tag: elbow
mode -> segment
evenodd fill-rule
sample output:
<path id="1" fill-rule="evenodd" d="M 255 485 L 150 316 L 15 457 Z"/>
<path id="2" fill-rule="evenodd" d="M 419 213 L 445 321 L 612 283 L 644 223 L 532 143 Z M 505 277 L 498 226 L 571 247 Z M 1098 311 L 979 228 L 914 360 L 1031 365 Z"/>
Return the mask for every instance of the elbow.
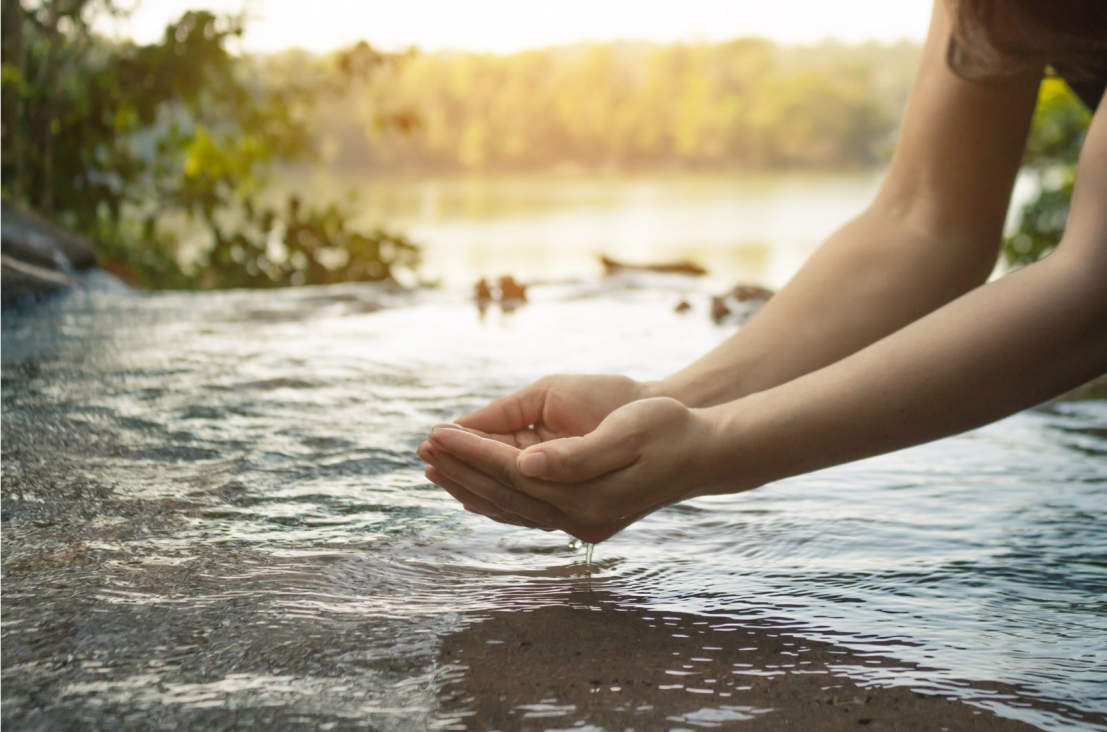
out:
<path id="1" fill-rule="evenodd" d="M 1072 294 L 1087 304 L 1092 315 L 1096 316 L 1107 325 L 1107 226 L 1100 230 L 1091 230 L 1070 226 L 1055 252 L 1043 261 L 1053 260 L 1058 269 L 1063 270 L 1066 286 Z"/>
<path id="2" fill-rule="evenodd" d="M 985 283 L 994 270 L 1002 241 L 999 230 L 986 232 L 959 217 L 943 215 L 942 209 L 917 202 L 913 205 L 904 205 L 887 197 L 878 197 L 862 216 L 882 241 L 893 242 L 898 254 L 905 254 L 923 270 L 935 270 L 940 274 L 943 285 L 949 289 L 953 298 Z"/>

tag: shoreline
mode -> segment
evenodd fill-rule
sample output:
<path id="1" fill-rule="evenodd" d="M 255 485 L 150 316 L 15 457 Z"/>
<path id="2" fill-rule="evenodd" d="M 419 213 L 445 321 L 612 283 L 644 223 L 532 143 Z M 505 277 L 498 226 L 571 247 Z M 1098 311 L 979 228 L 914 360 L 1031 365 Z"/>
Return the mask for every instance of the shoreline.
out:
<path id="1" fill-rule="evenodd" d="M 719 728 L 764 732 L 787 730 L 979 730 L 983 732 L 1028 732 L 1038 727 L 941 694 L 861 683 L 842 670 L 848 667 L 904 667 L 891 659 L 855 654 L 838 647 L 789 635 L 786 629 L 755 629 L 716 617 L 674 612 L 653 612 L 626 606 L 602 592 L 581 591 L 567 604 L 491 614 L 442 639 L 439 660 L 443 668 L 439 692 L 440 712 L 447 729 L 545 730 L 571 728 L 593 730 Z M 983 697 L 1004 695 L 996 685 L 965 685 Z M 1044 704 L 1034 709 L 1055 717 L 1061 710 Z"/>

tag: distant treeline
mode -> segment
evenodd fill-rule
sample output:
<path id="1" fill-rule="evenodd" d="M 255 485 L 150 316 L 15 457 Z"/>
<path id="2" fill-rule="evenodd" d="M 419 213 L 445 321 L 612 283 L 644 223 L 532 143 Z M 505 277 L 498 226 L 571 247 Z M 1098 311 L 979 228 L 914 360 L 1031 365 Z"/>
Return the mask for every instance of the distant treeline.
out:
<path id="1" fill-rule="evenodd" d="M 296 51 L 261 57 L 232 52 L 244 30 L 243 18 L 188 10 L 149 44 L 103 36 L 98 20 L 124 11 L 117 0 L 0 0 L 0 190 L 7 205 L 32 210 L 95 242 L 100 263 L 136 283 L 157 288 L 265 287 L 414 278 L 421 250 L 399 233 L 358 228 L 354 203 L 338 200 L 306 204 L 273 183 L 283 171 L 307 164 L 358 171 L 472 171 L 631 168 L 839 168 L 878 165 L 892 149 L 919 52 L 913 44 L 783 47 L 761 40 L 665 45 L 638 43 L 591 44 L 499 55 L 469 53 L 385 54 L 364 42 L 323 56 Z M 1035 260 L 1053 249 L 1066 220 L 1077 152 L 1091 116 L 1058 80 L 1044 83 L 1025 162 L 1039 184 L 1039 196 L 1023 210 L 1006 254 L 1014 265 Z"/>
<path id="2" fill-rule="evenodd" d="M 350 168 L 433 170 L 491 170 L 569 166 L 589 169 L 659 167 L 752 169 L 784 167 L 835 168 L 866 166 L 883 161 L 890 151 L 918 58 L 918 47 L 911 43 L 784 47 L 756 38 L 729 42 L 662 45 L 626 42 L 572 46 L 499 55 L 456 52 L 412 55 L 316 109 L 309 126 L 328 163 Z M 257 61 L 259 72 L 271 82 L 283 76 L 305 82 L 326 60 L 293 50 Z M 375 123 L 382 113 L 410 114 L 412 130 L 382 129 Z"/>

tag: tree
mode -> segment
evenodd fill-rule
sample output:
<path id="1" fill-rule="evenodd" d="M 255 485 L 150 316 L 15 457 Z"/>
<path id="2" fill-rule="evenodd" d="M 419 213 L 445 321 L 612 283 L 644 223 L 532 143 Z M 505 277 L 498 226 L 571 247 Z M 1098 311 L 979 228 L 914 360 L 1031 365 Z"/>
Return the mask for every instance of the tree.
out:
<path id="1" fill-rule="evenodd" d="M 361 233 L 350 230 L 347 213 L 337 204 L 304 210 L 296 200 L 272 207 L 264 195 L 273 163 L 312 157 L 309 112 L 321 96 L 340 93 L 348 85 L 395 61 L 362 43 L 335 56 L 311 83 L 272 85 L 227 47 L 243 30 L 241 19 L 192 10 L 167 27 L 159 42 L 146 45 L 108 40 L 95 33 L 93 19 L 119 11 L 112 0 L 3 0 L 2 153 L 3 194 L 93 239 L 107 265 L 143 284 L 164 287 L 274 286 L 393 278 L 397 269 L 418 264 L 418 249 L 405 238 L 380 231 Z M 207 245 L 190 258 L 179 240 L 182 222 L 206 234 Z M 398 114 L 386 121 L 404 129 L 414 124 L 409 114 Z"/>

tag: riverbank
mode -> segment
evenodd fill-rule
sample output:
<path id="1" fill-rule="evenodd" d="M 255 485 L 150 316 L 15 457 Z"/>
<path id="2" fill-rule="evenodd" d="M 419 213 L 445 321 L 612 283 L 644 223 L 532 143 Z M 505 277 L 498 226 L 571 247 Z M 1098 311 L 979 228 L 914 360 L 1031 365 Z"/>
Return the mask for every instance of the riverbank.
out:
<path id="1" fill-rule="evenodd" d="M 630 728 L 659 729 L 657 720 L 665 720 L 669 728 L 733 728 L 752 732 L 876 730 L 973 730 L 979 732 L 1027 732 L 1038 728 L 1018 720 L 1001 717 L 987 709 L 987 697 L 1014 693 L 1001 687 L 977 690 L 978 700 L 969 702 L 917 687 L 887 685 L 889 678 L 920 671 L 875 654 L 859 655 L 829 644 L 808 640 L 791 629 L 753 620 L 748 625 L 723 618 L 668 611 L 649 611 L 590 588 L 585 577 L 567 602 L 526 612 L 498 613 L 443 639 L 439 660 L 448 671 L 439 695 L 444 717 L 478 722 L 481 729 L 540 730 L 569 728 L 613 730 Z"/>
<path id="2" fill-rule="evenodd" d="M 19 208 L 4 200 L 0 209 L 0 253 L 0 293 L 5 304 L 23 299 L 37 297 L 73 287 L 77 284 L 76 277 L 95 266 L 97 261 L 93 246 L 89 241 L 70 232 L 39 215 Z"/>

